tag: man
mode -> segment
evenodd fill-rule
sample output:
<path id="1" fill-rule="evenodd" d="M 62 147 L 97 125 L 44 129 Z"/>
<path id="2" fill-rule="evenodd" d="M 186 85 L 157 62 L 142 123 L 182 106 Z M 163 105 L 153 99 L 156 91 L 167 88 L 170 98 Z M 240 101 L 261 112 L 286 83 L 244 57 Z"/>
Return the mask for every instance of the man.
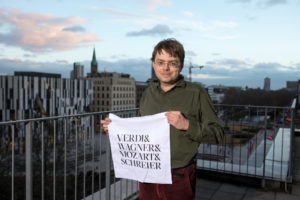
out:
<path id="1" fill-rule="evenodd" d="M 162 112 L 167 112 L 166 116 L 170 125 L 171 166 L 172 170 L 172 184 L 161 184 L 139 183 L 139 200 L 145 200 L 161 199 L 168 200 L 187 200 L 195 198 L 196 168 L 195 157 L 198 151 L 199 144 L 202 142 L 211 143 L 220 143 L 223 138 L 223 130 L 219 123 L 210 99 L 207 93 L 201 86 L 185 81 L 183 77 L 180 73 L 183 70 L 185 53 L 182 44 L 174 39 L 167 39 L 158 43 L 155 47 L 152 54 L 152 65 L 156 75 L 159 80 L 159 83 L 148 88 L 144 93 L 140 103 L 139 113 L 141 116 L 150 115 Z M 106 132 L 110 119 L 107 119 L 101 121 Z"/>

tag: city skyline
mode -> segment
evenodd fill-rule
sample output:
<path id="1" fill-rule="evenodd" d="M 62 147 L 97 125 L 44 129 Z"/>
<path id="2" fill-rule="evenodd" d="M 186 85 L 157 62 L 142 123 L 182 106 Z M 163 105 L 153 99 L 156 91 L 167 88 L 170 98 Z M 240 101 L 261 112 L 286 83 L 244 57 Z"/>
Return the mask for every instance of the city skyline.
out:
<path id="1" fill-rule="evenodd" d="M 64 78 L 69 78 L 74 62 L 80 62 L 84 67 L 85 74 L 89 73 L 93 50 L 95 47 L 98 64 L 98 71 L 128 73 L 137 81 L 146 81 L 151 75 L 151 64 L 150 59 L 153 47 L 159 41 L 166 38 L 176 38 L 184 45 L 186 52 L 185 67 L 181 73 L 187 77 L 189 65 L 204 65 L 203 69 L 193 69 L 193 81 L 201 82 L 207 85 L 247 86 L 252 88 L 263 87 L 265 77 L 269 77 L 271 81 L 271 89 L 279 89 L 286 86 L 286 81 L 298 81 L 300 73 L 300 61 L 296 53 L 300 51 L 300 43 L 299 39 L 300 29 L 298 25 L 300 0 L 229 0 L 202 2 L 194 1 L 184 2 L 176 0 L 128 0 L 126 5 L 121 1 L 93 0 L 83 1 L 55 0 L 44 2 L 33 0 L 27 0 L 21 1 L 13 0 L 11 1 L 1 1 L 0 12 L 0 75 L 12 75 L 14 71 L 60 72 Z"/>

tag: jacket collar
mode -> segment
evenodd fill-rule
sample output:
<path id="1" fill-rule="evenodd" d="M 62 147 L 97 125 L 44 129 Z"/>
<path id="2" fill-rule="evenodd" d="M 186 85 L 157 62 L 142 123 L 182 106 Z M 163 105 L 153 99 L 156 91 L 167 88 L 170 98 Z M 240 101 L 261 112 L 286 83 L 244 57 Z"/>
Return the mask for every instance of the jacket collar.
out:
<path id="1" fill-rule="evenodd" d="M 176 85 L 170 90 L 168 92 L 173 90 L 178 87 L 185 87 L 186 85 L 186 81 L 185 81 L 183 76 L 180 74 L 176 82 Z M 156 85 L 157 89 L 161 90 L 162 92 L 161 86 L 160 88 L 160 83 L 159 81 Z"/>

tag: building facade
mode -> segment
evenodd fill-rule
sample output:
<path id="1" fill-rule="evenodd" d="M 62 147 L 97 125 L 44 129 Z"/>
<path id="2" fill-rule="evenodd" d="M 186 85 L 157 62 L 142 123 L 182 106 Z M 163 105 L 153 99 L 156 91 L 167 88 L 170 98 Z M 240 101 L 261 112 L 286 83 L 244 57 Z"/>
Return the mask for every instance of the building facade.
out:
<path id="1" fill-rule="evenodd" d="M 26 119 L 45 116 L 54 116 L 58 115 L 82 113 L 87 109 L 93 98 L 93 83 L 89 80 L 70 79 L 62 78 L 60 74 L 43 73 L 35 72 L 15 72 L 15 76 L 0 76 L 0 121 Z"/>
<path id="2" fill-rule="evenodd" d="M 71 79 L 79 79 L 84 78 L 84 66 L 82 65 L 78 62 L 74 62 L 73 66 L 73 70 L 71 72 L 71 76 L 70 74 Z"/>
<path id="3" fill-rule="evenodd" d="M 94 98 L 91 105 L 91 111 L 95 112 L 102 111 L 108 111 L 112 110 L 112 111 L 132 109 L 136 107 L 136 90 L 135 81 L 132 77 L 131 79 L 129 74 L 113 73 L 104 72 L 100 73 L 98 77 L 89 77 L 88 79 L 93 80 Z"/>
<path id="4" fill-rule="evenodd" d="M 136 106 L 138 109 L 140 101 L 140 100 L 144 91 L 145 91 L 148 86 L 148 84 L 149 83 L 145 82 L 136 81 Z"/>
<path id="5" fill-rule="evenodd" d="M 227 90 L 232 88 L 240 90 L 242 90 L 242 87 L 229 86 L 217 85 L 213 85 L 206 87 L 206 89 L 211 99 L 214 104 L 219 104 L 223 102 L 225 95 L 225 94 Z"/>
<path id="6" fill-rule="evenodd" d="M 206 89 L 213 103 L 221 103 L 223 101 L 227 87 L 218 85 L 220 86 L 211 85 L 213 86 L 208 86 Z"/>
<path id="7" fill-rule="evenodd" d="M 293 92 L 297 92 L 298 90 L 298 85 L 299 81 L 287 81 L 286 84 L 286 89 L 289 91 Z"/>

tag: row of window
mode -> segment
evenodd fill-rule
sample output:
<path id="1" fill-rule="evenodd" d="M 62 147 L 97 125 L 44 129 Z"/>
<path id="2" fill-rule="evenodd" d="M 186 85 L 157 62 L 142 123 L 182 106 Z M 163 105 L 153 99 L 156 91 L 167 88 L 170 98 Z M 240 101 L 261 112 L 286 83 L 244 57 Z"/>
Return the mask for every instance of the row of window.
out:
<path id="1" fill-rule="evenodd" d="M 135 104 L 134 100 L 115 100 L 117 101 L 113 101 L 113 105 L 122 105 Z M 106 106 L 104 105 L 108 106 L 110 105 L 110 101 L 106 101 L 102 100 L 100 105 L 100 101 L 98 99 L 97 103 L 98 107 L 99 105 Z"/>
<path id="2" fill-rule="evenodd" d="M 133 109 L 136 107 L 134 106 L 128 106 L 126 107 L 114 107 L 113 109 L 107 108 L 94 108 L 93 110 L 94 112 L 107 111 L 111 111 L 111 110 L 115 111 L 122 110 Z"/>
<path id="3" fill-rule="evenodd" d="M 121 101 L 116 100 L 118 101 L 113 101 L 113 105 L 123 105 L 134 104 L 134 100 L 119 100 Z"/>
<path id="4" fill-rule="evenodd" d="M 135 88 L 133 87 L 121 87 L 113 86 L 112 90 L 115 91 L 135 91 Z M 110 86 L 104 87 L 105 86 L 100 87 L 100 86 L 95 87 L 94 85 L 93 89 L 97 91 L 110 91 Z"/>
<path id="5" fill-rule="evenodd" d="M 134 98 L 134 93 L 113 93 L 113 98 Z M 106 93 L 102 93 L 102 98 L 110 98 L 110 94 L 108 93 L 104 94 Z M 100 93 L 96 94 L 94 92 L 94 98 L 100 98 Z"/>

